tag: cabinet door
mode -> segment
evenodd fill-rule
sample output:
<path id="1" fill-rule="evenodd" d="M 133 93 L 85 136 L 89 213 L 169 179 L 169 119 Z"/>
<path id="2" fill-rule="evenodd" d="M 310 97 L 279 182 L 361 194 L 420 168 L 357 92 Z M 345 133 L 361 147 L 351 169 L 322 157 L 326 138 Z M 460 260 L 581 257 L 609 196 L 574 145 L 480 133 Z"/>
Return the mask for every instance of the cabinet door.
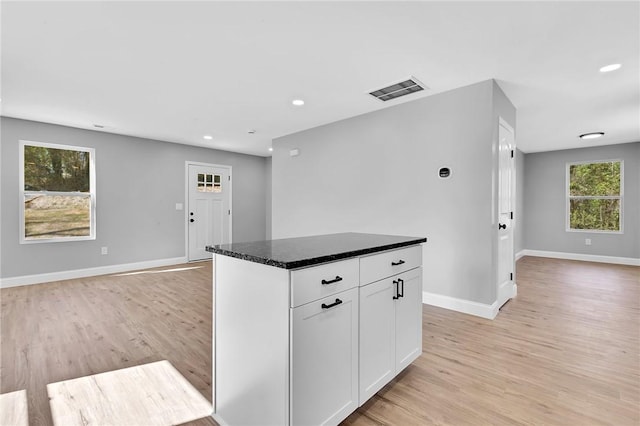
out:
<path id="1" fill-rule="evenodd" d="M 358 407 L 358 289 L 355 288 L 291 309 L 292 313 L 291 421 L 292 425 L 336 425 L 345 418 Z"/>
<path id="2" fill-rule="evenodd" d="M 402 370 L 421 355 L 422 351 L 422 268 L 417 268 L 394 277 L 394 278 L 400 280 L 400 294 L 404 296 L 396 300 L 395 308 L 395 333 L 396 337 L 395 342 L 395 375 Z"/>
<path id="3" fill-rule="evenodd" d="M 360 288 L 360 369 L 359 406 L 365 402 L 391 380 L 395 375 L 395 302 L 393 298 L 395 291 L 393 278 L 388 278 Z"/>

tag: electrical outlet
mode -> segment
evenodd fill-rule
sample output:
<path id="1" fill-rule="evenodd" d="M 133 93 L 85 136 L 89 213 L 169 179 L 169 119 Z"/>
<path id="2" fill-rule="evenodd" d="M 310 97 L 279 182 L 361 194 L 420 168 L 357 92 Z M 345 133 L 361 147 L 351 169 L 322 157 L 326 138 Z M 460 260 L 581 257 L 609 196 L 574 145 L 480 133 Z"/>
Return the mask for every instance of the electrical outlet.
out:
<path id="1" fill-rule="evenodd" d="M 106 247 L 101 247 L 101 254 L 103 255 L 107 255 L 108 253 L 108 247 L 104 246 Z"/>
<path id="2" fill-rule="evenodd" d="M 590 238 L 586 238 L 585 241 L 585 245 L 586 245 L 590 246 L 591 244 L 591 240 Z"/>

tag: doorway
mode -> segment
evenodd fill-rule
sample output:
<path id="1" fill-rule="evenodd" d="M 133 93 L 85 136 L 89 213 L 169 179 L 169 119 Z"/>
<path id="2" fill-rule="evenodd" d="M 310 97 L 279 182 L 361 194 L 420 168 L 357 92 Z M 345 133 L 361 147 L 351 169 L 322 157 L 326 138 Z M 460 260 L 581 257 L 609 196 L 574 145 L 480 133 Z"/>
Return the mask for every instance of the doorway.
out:
<path id="1" fill-rule="evenodd" d="M 187 212 L 186 216 L 187 224 L 187 245 L 188 261 L 211 259 L 211 254 L 204 250 L 206 246 L 232 243 L 232 218 L 231 205 L 232 195 L 231 166 L 191 162 L 186 162 L 187 200 Z"/>
<path id="2" fill-rule="evenodd" d="M 514 280 L 515 276 L 514 249 L 514 229 L 515 221 L 514 217 L 515 193 L 515 137 L 513 128 L 503 119 L 499 117 L 498 142 L 498 220 L 498 231 L 497 236 L 498 240 L 497 279 L 497 304 L 499 308 L 516 294 L 516 289 Z"/>

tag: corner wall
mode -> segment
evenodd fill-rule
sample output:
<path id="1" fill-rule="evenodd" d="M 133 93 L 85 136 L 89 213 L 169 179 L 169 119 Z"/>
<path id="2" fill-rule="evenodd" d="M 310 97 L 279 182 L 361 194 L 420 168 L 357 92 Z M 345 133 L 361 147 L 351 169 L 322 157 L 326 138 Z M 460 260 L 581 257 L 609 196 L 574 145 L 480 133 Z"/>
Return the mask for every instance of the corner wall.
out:
<path id="1" fill-rule="evenodd" d="M 272 239 L 272 158 L 268 156 L 265 160 L 265 196 L 266 200 L 265 213 L 266 239 Z"/>
<path id="2" fill-rule="evenodd" d="M 490 80 L 283 137 L 273 141 L 273 238 L 280 238 L 351 231 L 428 237 L 423 249 L 423 290 L 429 293 L 490 305 L 495 301 L 496 285 L 492 279 L 493 269 L 492 249 L 493 245 L 492 206 L 495 185 L 492 176 L 496 160 L 493 145 L 497 124 L 493 114 L 503 107 L 493 108 L 495 83 Z M 451 168 L 453 174 L 447 179 L 438 178 L 438 169 L 444 166 Z M 299 148 L 299 156 L 290 157 L 289 150 Z"/>
<path id="3" fill-rule="evenodd" d="M 515 245 L 514 249 L 516 256 L 525 249 L 524 229 L 526 218 L 525 219 L 526 214 L 524 204 L 525 154 L 517 148 L 516 153 L 516 213 L 515 218 L 516 222 L 515 237 Z"/>
<path id="4" fill-rule="evenodd" d="M 185 160 L 231 165 L 233 169 L 233 238 L 235 242 L 264 239 L 266 230 L 265 219 L 265 158 L 222 151 L 16 119 L 2 117 L 0 122 L 2 129 L 0 149 L 1 167 L 1 238 L 0 278 L 5 278 L 161 260 L 185 258 L 185 231 L 186 211 L 176 211 L 175 204 L 185 202 Z M 96 148 L 96 240 L 55 243 L 19 244 L 18 140 L 27 140 Z M 101 255 L 101 246 L 109 247 L 109 255 Z"/>
<path id="5" fill-rule="evenodd" d="M 524 207 L 527 213 L 524 224 L 524 235 L 526 251 L 556 252 L 592 256 L 605 256 L 640 260 L 640 142 L 586 148 L 525 154 Z M 604 160 L 619 159 L 624 161 L 623 233 L 619 234 L 596 232 L 566 232 L 566 163 L 572 162 Z M 589 238 L 593 241 L 591 246 L 585 245 L 585 238 Z"/>

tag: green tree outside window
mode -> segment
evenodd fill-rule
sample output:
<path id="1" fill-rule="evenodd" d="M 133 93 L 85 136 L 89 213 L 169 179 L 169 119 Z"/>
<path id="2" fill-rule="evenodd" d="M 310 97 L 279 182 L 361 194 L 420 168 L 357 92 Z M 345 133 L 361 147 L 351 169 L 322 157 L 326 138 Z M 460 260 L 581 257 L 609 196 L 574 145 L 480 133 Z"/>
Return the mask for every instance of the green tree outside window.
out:
<path id="1" fill-rule="evenodd" d="M 569 230 L 592 230 L 617 232 L 621 230 L 622 190 L 622 161 L 605 161 L 589 163 L 568 164 L 568 176 Z"/>

